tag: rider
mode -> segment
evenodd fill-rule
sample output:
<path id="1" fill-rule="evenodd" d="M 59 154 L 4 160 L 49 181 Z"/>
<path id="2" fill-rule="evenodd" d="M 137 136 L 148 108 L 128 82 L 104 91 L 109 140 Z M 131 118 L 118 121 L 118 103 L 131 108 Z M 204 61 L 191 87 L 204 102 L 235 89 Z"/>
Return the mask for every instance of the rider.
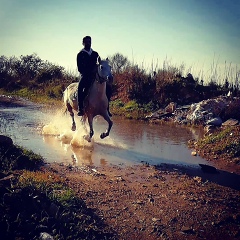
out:
<path id="1" fill-rule="evenodd" d="M 99 54 L 95 51 L 92 50 L 91 45 L 91 37 L 89 36 L 85 36 L 82 43 L 84 47 L 77 55 L 77 66 L 81 76 L 81 79 L 78 85 L 78 116 L 82 116 L 84 114 L 83 107 L 83 102 L 88 93 L 89 90 L 92 83 L 94 79 L 94 71 L 96 67 L 98 59 L 100 62 L 100 59 Z"/>

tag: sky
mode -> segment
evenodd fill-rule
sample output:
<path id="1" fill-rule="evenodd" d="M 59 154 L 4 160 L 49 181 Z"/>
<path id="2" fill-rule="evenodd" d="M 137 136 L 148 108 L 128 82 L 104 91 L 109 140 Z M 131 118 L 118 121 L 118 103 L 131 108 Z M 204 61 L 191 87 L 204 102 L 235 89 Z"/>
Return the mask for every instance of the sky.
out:
<path id="1" fill-rule="evenodd" d="M 203 77 L 212 73 L 214 69 L 222 69 L 223 73 L 230 67 L 238 71 L 240 67 L 240 0 L 147 0 L 83 0 L 41 0 L 0 0 L 0 54 L 8 57 L 12 56 L 29 55 L 35 53 L 42 59 L 62 66 L 71 71 L 76 71 L 76 55 L 82 48 L 82 38 L 87 35 L 92 36 L 92 48 L 99 53 L 102 59 L 120 52 L 131 61 L 138 64 L 147 70 L 151 69 L 151 65 L 161 68 L 164 61 L 178 67 L 184 63 L 186 72 L 191 72 L 196 75 L 202 71 Z"/>

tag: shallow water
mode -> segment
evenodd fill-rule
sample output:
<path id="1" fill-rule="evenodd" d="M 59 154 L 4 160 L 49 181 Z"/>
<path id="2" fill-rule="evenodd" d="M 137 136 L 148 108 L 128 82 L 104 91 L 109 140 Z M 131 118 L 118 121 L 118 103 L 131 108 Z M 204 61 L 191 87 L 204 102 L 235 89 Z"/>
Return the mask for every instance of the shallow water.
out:
<path id="1" fill-rule="evenodd" d="M 180 126 L 158 125 L 152 125 L 147 123 L 131 120 L 127 120 L 116 117 L 113 118 L 114 124 L 110 136 L 102 140 L 99 136 L 107 127 L 106 123 L 100 116 L 94 120 L 94 128 L 95 132 L 93 141 L 90 144 L 83 139 L 84 131 L 81 126 L 80 119 L 76 117 L 77 129 L 76 133 L 71 131 L 71 117 L 68 115 L 63 115 L 63 111 L 54 112 L 50 110 L 43 109 L 36 104 L 28 103 L 23 106 L 11 105 L 0 105 L 0 133 L 10 136 L 16 144 L 20 145 L 42 155 L 47 162 L 61 162 L 76 165 L 92 165 L 96 166 L 110 164 L 127 165 L 138 164 L 142 162 L 146 162 L 150 164 L 158 164 L 162 163 L 196 165 L 200 163 L 207 164 L 207 161 L 198 156 L 195 157 L 191 155 L 191 150 L 187 148 L 187 141 L 191 139 L 197 139 L 202 135 L 202 131 L 199 129 Z M 46 134 L 41 134 L 44 128 Z M 49 135 L 50 134 L 55 134 L 55 136 Z"/>

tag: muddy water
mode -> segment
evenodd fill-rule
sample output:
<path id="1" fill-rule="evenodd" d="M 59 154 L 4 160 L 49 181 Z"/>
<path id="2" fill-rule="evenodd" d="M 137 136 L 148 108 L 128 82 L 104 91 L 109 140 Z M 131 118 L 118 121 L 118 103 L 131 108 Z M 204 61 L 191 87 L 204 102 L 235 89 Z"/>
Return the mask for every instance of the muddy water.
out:
<path id="1" fill-rule="evenodd" d="M 79 120 L 76 116 L 77 127 L 77 131 L 73 133 L 70 129 L 71 125 L 71 120 L 70 116 L 63 115 L 62 111 L 52 111 L 26 101 L 23 105 L 15 104 L 0 104 L 0 133 L 10 136 L 16 144 L 23 146 L 40 154 L 45 158 L 47 162 L 62 162 L 77 165 L 87 164 L 96 166 L 109 164 L 126 165 L 137 164 L 143 162 L 147 162 L 151 164 L 170 163 L 176 163 L 194 165 L 201 163 L 207 163 L 203 158 L 191 156 L 191 150 L 187 148 L 186 144 L 189 139 L 198 139 L 202 134 L 201 130 L 192 128 L 171 126 L 167 125 L 150 125 L 146 123 L 130 120 L 125 120 L 115 117 L 113 118 L 114 124 L 110 136 L 105 139 L 100 139 L 99 134 L 107 129 L 107 124 L 100 117 L 95 119 L 94 124 L 94 128 L 95 132 L 93 141 L 89 144 L 83 139 L 84 131 Z"/>

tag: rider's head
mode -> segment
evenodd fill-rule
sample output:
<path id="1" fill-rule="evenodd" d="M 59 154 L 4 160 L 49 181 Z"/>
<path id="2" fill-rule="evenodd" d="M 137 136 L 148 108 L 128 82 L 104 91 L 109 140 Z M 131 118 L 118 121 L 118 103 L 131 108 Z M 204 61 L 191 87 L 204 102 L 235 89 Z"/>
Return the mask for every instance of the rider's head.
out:
<path id="1" fill-rule="evenodd" d="M 90 50 L 91 46 L 91 37 L 89 36 L 85 36 L 83 39 L 82 45 L 83 44 L 85 50 Z"/>

